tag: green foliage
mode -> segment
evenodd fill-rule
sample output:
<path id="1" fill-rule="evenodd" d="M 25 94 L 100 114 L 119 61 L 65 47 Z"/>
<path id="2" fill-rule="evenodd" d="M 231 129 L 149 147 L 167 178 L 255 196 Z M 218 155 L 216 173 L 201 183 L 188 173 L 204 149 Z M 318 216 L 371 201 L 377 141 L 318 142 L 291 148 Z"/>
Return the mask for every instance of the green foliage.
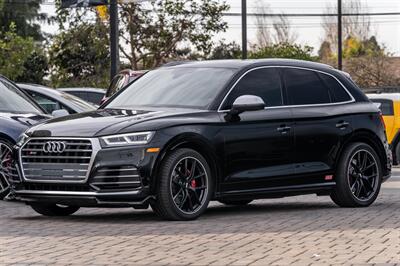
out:
<path id="1" fill-rule="evenodd" d="M 6 76 L 11 79 L 15 79 L 21 75 L 27 70 L 24 67 L 27 58 L 34 52 L 35 48 L 33 38 L 30 37 L 26 38 L 17 35 L 16 30 L 15 24 L 12 23 L 10 27 L 10 31 L 3 33 L 3 38 L 0 39 L 0 73 Z"/>
<path id="2" fill-rule="evenodd" d="M 210 59 L 237 59 L 241 58 L 242 52 L 240 45 L 239 45 L 235 42 L 225 43 L 224 41 L 220 41 L 218 45 L 214 47 L 209 58 Z"/>
<path id="3" fill-rule="evenodd" d="M 11 31 L 10 27 L 11 23 L 15 24 L 16 34 L 22 37 L 31 37 L 35 40 L 43 40 L 43 35 L 41 31 L 39 21 L 44 21 L 49 19 L 46 14 L 40 13 L 40 4 L 43 0 L 0 0 L 0 36 L 6 32 Z"/>
<path id="4" fill-rule="evenodd" d="M 186 45 L 195 48 L 197 53 L 209 54 L 211 48 L 213 43 L 212 38 L 216 33 L 226 30 L 227 25 L 222 18 L 222 12 L 226 11 L 228 7 L 224 1 L 208 0 L 197 1 L 193 0 L 154 0 L 144 5 L 135 3 L 127 4 L 121 4 L 120 22 L 121 30 L 120 36 L 126 42 L 120 46 L 122 53 L 130 62 L 133 69 L 156 67 L 169 60 L 179 59 L 178 48 Z M 149 7 L 153 11 L 149 12 Z"/>
<path id="5" fill-rule="evenodd" d="M 52 85 L 56 87 L 63 86 L 80 86 L 107 87 L 109 82 L 110 57 L 109 56 L 109 40 L 106 27 L 100 23 L 92 24 L 88 24 L 84 23 L 69 29 L 69 30 L 54 36 L 53 43 L 49 50 L 49 57 L 52 64 Z"/>
<path id="6" fill-rule="evenodd" d="M 23 65 L 24 71 L 17 77 L 15 79 L 16 82 L 21 82 L 39 84 L 44 84 L 44 77 L 48 74 L 49 65 L 48 60 L 43 50 L 37 49 L 27 57 Z"/>
<path id="7" fill-rule="evenodd" d="M 309 46 L 302 46 L 297 44 L 283 43 L 274 44 L 269 46 L 258 48 L 250 52 L 249 58 L 255 59 L 264 58 L 286 58 L 304 60 L 310 61 L 314 61 L 318 58 L 312 55 L 313 48 Z"/>

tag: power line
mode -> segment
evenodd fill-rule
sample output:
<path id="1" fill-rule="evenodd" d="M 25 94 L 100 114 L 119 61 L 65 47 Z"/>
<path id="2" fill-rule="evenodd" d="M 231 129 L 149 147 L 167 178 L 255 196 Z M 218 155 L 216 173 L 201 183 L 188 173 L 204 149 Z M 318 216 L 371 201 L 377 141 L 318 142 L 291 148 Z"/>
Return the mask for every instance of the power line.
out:
<path id="1" fill-rule="evenodd" d="M 339 14 L 329 13 L 284 13 L 280 14 L 274 13 L 247 13 L 247 16 L 262 17 L 282 17 L 280 16 L 287 17 L 337 17 L 338 15 Z M 377 12 L 373 13 L 343 13 L 342 16 L 387 16 L 400 15 L 400 12 Z M 234 17 L 240 17 L 242 13 L 238 13 L 226 12 L 228 13 L 223 13 L 222 12 L 223 16 Z"/>

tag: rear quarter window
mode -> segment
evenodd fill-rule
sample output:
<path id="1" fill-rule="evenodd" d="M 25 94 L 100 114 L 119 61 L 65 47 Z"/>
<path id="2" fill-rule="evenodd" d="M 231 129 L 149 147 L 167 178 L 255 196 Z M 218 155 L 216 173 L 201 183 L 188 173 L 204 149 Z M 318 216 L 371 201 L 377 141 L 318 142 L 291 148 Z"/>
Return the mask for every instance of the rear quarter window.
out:
<path id="1" fill-rule="evenodd" d="M 319 75 L 323 81 L 330 90 L 332 94 L 333 98 L 333 102 L 339 103 L 342 102 L 346 102 L 351 100 L 350 96 L 339 82 L 334 78 L 328 75 L 321 73 L 319 73 Z"/>
<path id="2" fill-rule="evenodd" d="M 387 116 L 393 116 L 394 114 L 393 102 L 392 100 L 384 99 L 371 99 L 371 101 L 375 103 L 379 103 L 381 104 L 380 107 L 379 107 L 382 113 L 382 115 Z"/>

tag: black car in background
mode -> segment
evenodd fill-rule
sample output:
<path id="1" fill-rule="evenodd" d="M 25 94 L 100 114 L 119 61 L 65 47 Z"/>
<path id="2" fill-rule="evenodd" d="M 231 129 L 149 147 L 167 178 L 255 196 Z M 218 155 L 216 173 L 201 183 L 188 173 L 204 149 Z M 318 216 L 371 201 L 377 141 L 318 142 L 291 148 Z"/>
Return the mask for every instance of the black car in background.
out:
<path id="1" fill-rule="evenodd" d="M 25 94 L 21 91 L 10 81 L 1 75 L 0 75 L 0 199 L 3 199 L 9 193 L 9 183 L 7 179 L 11 175 L 16 175 L 15 169 L 11 163 L 12 158 L 11 154 L 12 150 L 12 146 L 16 143 L 20 135 L 29 127 L 50 118 L 41 107 L 34 102 Z"/>
<path id="2" fill-rule="evenodd" d="M 15 150 L 21 177 L 12 180 L 16 199 L 26 202 L 36 211 L 44 215 L 70 215 L 82 207 L 128 207 L 145 208 L 150 204 L 154 211 L 165 219 L 176 220 L 195 219 L 205 211 L 210 200 L 217 200 L 225 204 L 244 205 L 255 199 L 280 197 L 305 194 L 329 195 L 336 204 L 343 207 L 366 207 L 374 202 L 380 190 L 381 183 L 390 177 L 392 159 L 379 110 L 345 74 L 326 65 L 302 61 L 269 59 L 251 61 L 214 61 L 196 62 L 162 68 L 149 72 L 120 92 L 97 111 L 51 120 L 28 130 Z"/>
<path id="3" fill-rule="evenodd" d="M 28 94 L 44 109 L 51 114 L 59 110 L 65 110 L 64 115 L 72 114 L 93 111 L 97 109 L 94 105 L 87 102 L 73 95 L 64 92 L 40 85 L 19 83 L 18 86 L 24 91 Z"/>
<path id="4" fill-rule="evenodd" d="M 104 89 L 94 88 L 87 88 L 84 87 L 80 88 L 61 88 L 57 90 L 62 91 L 73 95 L 84 100 L 85 101 L 93 104 L 97 106 L 101 104 L 102 100 L 105 95 L 106 91 Z"/>

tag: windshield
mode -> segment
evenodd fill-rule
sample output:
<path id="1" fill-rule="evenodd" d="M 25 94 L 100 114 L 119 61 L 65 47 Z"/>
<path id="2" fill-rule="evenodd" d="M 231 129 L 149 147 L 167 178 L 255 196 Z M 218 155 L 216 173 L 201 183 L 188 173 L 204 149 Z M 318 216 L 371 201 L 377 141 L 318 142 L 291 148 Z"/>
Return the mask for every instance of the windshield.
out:
<path id="1" fill-rule="evenodd" d="M 214 99 L 221 91 L 226 83 L 228 82 L 235 72 L 235 69 L 221 68 L 203 68 L 180 67 L 176 68 L 163 68 L 149 72 L 131 84 L 120 94 L 107 105 L 106 108 L 132 108 L 140 106 L 165 107 L 192 108 L 207 109 Z"/>
<path id="2" fill-rule="evenodd" d="M 14 86 L 10 83 L 4 80 L 0 80 L 0 111 L 4 112 L 21 113 L 43 113 L 43 111 L 41 110 L 32 103 L 27 96 L 20 91 Z"/>

